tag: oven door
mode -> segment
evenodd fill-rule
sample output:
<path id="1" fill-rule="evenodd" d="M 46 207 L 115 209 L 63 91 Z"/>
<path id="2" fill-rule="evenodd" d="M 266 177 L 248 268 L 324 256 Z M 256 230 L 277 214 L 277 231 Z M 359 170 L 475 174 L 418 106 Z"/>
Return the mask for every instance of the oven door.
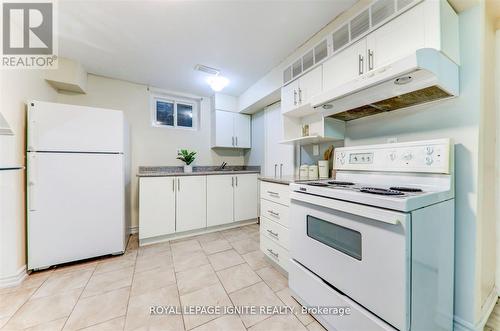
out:
<path id="1" fill-rule="evenodd" d="M 291 196 L 290 216 L 291 234 L 291 258 L 305 267 L 336 289 L 399 330 L 407 330 L 409 325 L 410 245 L 410 214 L 403 213 L 301 193 L 293 192 Z"/>

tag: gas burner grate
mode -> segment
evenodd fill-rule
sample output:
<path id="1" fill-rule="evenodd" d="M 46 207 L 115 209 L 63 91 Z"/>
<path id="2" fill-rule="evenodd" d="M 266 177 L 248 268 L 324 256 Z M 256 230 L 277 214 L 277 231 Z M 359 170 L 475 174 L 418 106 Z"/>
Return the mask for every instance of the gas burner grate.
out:
<path id="1" fill-rule="evenodd" d="M 324 187 L 330 186 L 328 184 L 320 182 L 310 182 L 312 183 L 307 183 L 307 185 L 311 186 Z"/>
<path id="2" fill-rule="evenodd" d="M 419 192 L 423 192 L 422 189 L 415 188 L 403 187 L 390 187 L 391 190 L 394 190 L 402 192 L 408 192 L 412 193 Z"/>
<path id="3" fill-rule="evenodd" d="M 362 187 L 360 190 L 360 192 L 368 193 L 373 194 L 383 195 L 392 196 L 404 195 L 404 193 L 400 191 L 390 189 L 386 189 L 370 187 Z"/>
<path id="4" fill-rule="evenodd" d="M 355 184 L 351 182 L 341 181 L 328 181 L 328 184 L 342 186 L 351 186 Z"/>

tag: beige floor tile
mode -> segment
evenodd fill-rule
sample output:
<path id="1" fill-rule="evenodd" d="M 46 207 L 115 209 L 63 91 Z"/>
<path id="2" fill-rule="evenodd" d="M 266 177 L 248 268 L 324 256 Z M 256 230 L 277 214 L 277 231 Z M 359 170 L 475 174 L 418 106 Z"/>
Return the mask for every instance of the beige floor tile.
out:
<path id="1" fill-rule="evenodd" d="M 158 269 L 153 269 L 143 272 L 135 273 L 132 284 L 131 295 L 138 295 L 148 291 L 172 285 L 176 283 L 175 274 L 173 268 L 156 268 Z"/>
<path id="2" fill-rule="evenodd" d="M 170 252 L 162 252 L 152 256 L 138 257 L 136 263 L 135 268 L 135 272 L 141 272 L 159 268 L 173 268 L 173 261 L 172 256 Z"/>
<path id="3" fill-rule="evenodd" d="M 220 232 L 214 232 L 210 233 L 204 234 L 194 237 L 199 241 L 200 244 L 216 240 L 223 239 L 222 234 L 221 236 Z"/>
<path id="4" fill-rule="evenodd" d="M 231 229 L 234 231 L 229 230 L 227 230 L 232 232 L 223 232 L 222 234 L 224 238 L 230 242 L 233 242 L 243 240 L 250 239 L 250 235 L 245 231 L 238 229 L 235 230 Z"/>
<path id="5" fill-rule="evenodd" d="M 48 278 L 33 295 L 33 298 L 39 298 L 41 297 L 59 294 L 77 289 L 83 289 L 92 275 L 93 270 L 84 269 L 80 270 L 76 269 L 71 272 L 59 273 L 55 273 Z"/>
<path id="6" fill-rule="evenodd" d="M 246 288 L 234 292 L 229 295 L 233 303 L 237 306 L 283 306 L 283 304 L 268 286 L 263 281 Z M 247 328 L 252 326 L 269 317 L 271 315 L 262 315 L 259 314 L 255 315 L 241 315 L 240 317 Z"/>
<path id="7" fill-rule="evenodd" d="M 58 331 L 62 330 L 63 327 L 67 319 L 68 318 L 62 318 L 56 320 L 43 323 L 26 329 L 23 331 Z"/>
<path id="8" fill-rule="evenodd" d="M 230 293 L 261 281 L 260 277 L 248 266 L 249 265 L 245 263 L 239 265 L 222 270 L 217 272 L 222 284 L 228 293 Z"/>
<path id="9" fill-rule="evenodd" d="M 150 314 L 150 307 L 157 305 L 179 307 L 180 305 L 177 289 L 178 288 L 174 285 L 146 292 L 145 292 L 140 295 L 131 297 L 129 302 L 126 319 L 125 330 L 184 330 L 182 315 L 167 315 L 169 314 L 154 315 Z"/>
<path id="10" fill-rule="evenodd" d="M 241 257 L 236 251 L 232 250 L 229 250 L 221 252 L 215 254 L 209 255 L 208 258 L 214 269 L 217 271 L 233 266 L 234 266 L 245 262 Z"/>
<path id="11" fill-rule="evenodd" d="M 16 312 L 5 326 L 4 329 L 9 330 L 14 330 L 23 329 L 59 319 L 69 316 L 79 297 L 82 290 L 74 290 L 63 294 L 38 298 L 32 298 L 28 301 Z"/>
<path id="12" fill-rule="evenodd" d="M 288 281 L 286 277 L 282 274 L 272 267 L 267 267 L 257 270 L 256 272 L 273 291 L 278 291 L 283 289 L 287 287 L 288 285 Z"/>
<path id="13" fill-rule="evenodd" d="M 128 267 L 130 268 L 117 270 L 99 274 L 94 274 L 90 279 L 82 294 L 82 297 L 87 297 L 95 295 L 104 293 L 109 291 L 131 286 L 132 282 L 132 278 L 134 271 L 134 267 Z"/>
<path id="14" fill-rule="evenodd" d="M 132 251 L 138 249 L 139 245 L 138 235 L 136 234 L 130 236 L 128 241 L 126 250 L 128 251 Z"/>
<path id="15" fill-rule="evenodd" d="M 207 255 L 212 254 L 230 249 L 232 248 L 232 247 L 228 241 L 224 239 L 217 239 L 219 240 L 215 240 L 206 242 L 201 242 L 201 245 L 204 251 Z"/>
<path id="16" fill-rule="evenodd" d="M 177 283 L 180 295 L 192 292 L 200 289 L 206 287 L 219 283 L 219 279 L 212 268 L 210 264 L 186 270 L 176 274 Z"/>
<path id="17" fill-rule="evenodd" d="M 31 296 L 35 292 L 36 288 L 20 289 L 16 291 L 4 294 L 0 294 L 0 318 L 4 318 L 12 316 Z"/>
<path id="18" fill-rule="evenodd" d="M 307 330 L 305 326 L 299 322 L 297 318 L 292 314 L 290 315 L 276 315 L 264 320 L 253 326 L 248 329 L 251 331 L 278 331 L 282 330 L 291 331 L 305 331 Z"/>
<path id="19" fill-rule="evenodd" d="M 101 323 L 82 329 L 80 330 L 83 331 L 114 331 L 123 330 L 125 323 L 125 316 L 123 316 Z"/>
<path id="20" fill-rule="evenodd" d="M 201 251 L 201 247 L 199 243 L 196 239 L 189 239 L 191 240 L 186 240 L 184 241 L 171 243 L 171 247 L 172 253 L 175 258 L 175 255 L 183 254 L 192 252 Z"/>
<path id="21" fill-rule="evenodd" d="M 63 266 L 59 266 L 55 267 L 53 271 L 54 275 L 60 275 L 68 273 L 70 273 L 78 271 L 82 272 L 83 271 L 93 271 L 96 267 L 99 261 L 100 260 L 94 259 L 92 260 L 80 262 L 76 262 Z"/>
<path id="22" fill-rule="evenodd" d="M 247 262 L 252 269 L 255 270 L 270 266 L 270 265 L 267 261 L 264 254 L 259 250 L 251 252 L 242 255 L 243 259 Z"/>
<path id="23" fill-rule="evenodd" d="M 233 315 L 224 316 L 220 317 L 200 326 L 192 330 L 194 331 L 247 331 L 243 324 L 241 320 L 238 316 Z"/>
<path id="24" fill-rule="evenodd" d="M 179 296 L 183 306 L 216 306 L 225 307 L 232 306 L 232 304 L 224 289 L 220 284 L 216 284 L 191 293 Z M 186 331 L 203 324 L 220 316 L 216 315 L 201 314 L 193 315 L 185 314 L 183 315 Z"/>
<path id="25" fill-rule="evenodd" d="M 98 274 L 127 268 L 134 267 L 136 262 L 136 254 L 126 254 L 121 256 L 104 259 L 99 262 L 95 269 L 94 274 Z"/>
<path id="26" fill-rule="evenodd" d="M 301 309 L 302 307 L 291 295 L 291 293 L 288 287 L 284 289 L 283 289 L 278 292 L 276 292 L 276 294 L 287 306 L 295 308 L 294 309 L 294 310 L 296 317 L 303 323 L 301 324 L 307 325 L 314 321 L 314 318 L 310 315 L 306 313 L 301 313 Z"/>
<path id="27" fill-rule="evenodd" d="M 94 325 L 115 318 L 125 315 L 129 296 L 130 290 L 127 288 L 108 292 L 98 295 L 80 299 L 68 319 L 64 328 L 64 330 L 75 330 Z"/>
<path id="28" fill-rule="evenodd" d="M 245 254 L 250 252 L 259 250 L 260 248 L 260 244 L 251 239 L 245 239 L 243 240 L 242 240 L 231 242 L 231 244 L 236 251 L 240 254 Z"/>
<path id="29" fill-rule="evenodd" d="M 41 286 L 52 274 L 54 270 L 44 270 L 46 271 L 33 272 L 26 277 L 21 284 L 12 287 L 0 288 L 0 294 L 5 294 L 13 292 L 24 289 L 35 289 Z"/>
<path id="30" fill-rule="evenodd" d="M 309 331 L 327 331 L 320 323 L 315 320 L 313 322 L 306 326 Z"/>
<path id="31" fill-rule="evenodd" d="M 168 242 L 163 242 L 165 243 L 161 243 L 143 246 L 138 249 L 138 256 L 151 256 L 156 254 L 160 252 L 165 252 L 170 251 L 170 243 Z"/>
<path id="32" fill-rule="evenodd" d="M 9 315 L 9 317 L 1 318 L 0 319 L 0 329 L 9 321 L 10 317 Z"/>
<path id="33" fill-rule="evenodd" d="M 205 265 L 209 263 L 209 262 L 202 250 L 191 252 L 185 252 L 179 255 L 174 253 L 174 267 L 176 272 L 184 271 L 185 270 L 199 266 Z"/>
<path id="34" fill-rule="evenodd" d="M 252 233 L 254 234 L 250 234 L 249 237 L 251 239 L 260 244 L 260 233 Z"/>

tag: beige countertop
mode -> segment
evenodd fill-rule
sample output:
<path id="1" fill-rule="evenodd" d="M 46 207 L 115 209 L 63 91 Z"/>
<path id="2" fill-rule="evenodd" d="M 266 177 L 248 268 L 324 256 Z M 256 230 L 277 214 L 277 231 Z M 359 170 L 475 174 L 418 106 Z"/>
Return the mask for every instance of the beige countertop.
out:
<path id="1" fill-rule="evenodd" d="M 157 177 L 180 176 L 194 176 L 213 175 L 246 174 L 256 174 L 260 173 L 260 167 L 256 166 L 226 166 L 225 170 L 217 170 L 219 166 L 197 166 L 193 167 L 193 172 L 184 172 L 182 167 L 170 166 L 144 167 L 140 166 L 137 175 L 139 177 Z"/>

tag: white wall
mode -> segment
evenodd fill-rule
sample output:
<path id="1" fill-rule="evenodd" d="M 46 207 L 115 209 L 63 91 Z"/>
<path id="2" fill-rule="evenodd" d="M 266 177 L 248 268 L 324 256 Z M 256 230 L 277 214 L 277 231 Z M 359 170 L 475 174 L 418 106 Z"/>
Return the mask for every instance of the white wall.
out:
<path id="1" fill-rule="evenodd" d="M 0 136 L 0 166 L 25 167 L 25 137 L 26 101 L 31 100 L 55 101 L 57 92 L 44 81 L 45 70 L 1 70 L 0 87 L 1 92 L 0 103 L 0 110 L 6 118 L 14 132 L 13 136 Z M 24 170 L 0 171 L 0 286 L 14 283 L 20 279 L 15 276 L 24 274 L 25 258 L 25 193 Z"/>
<path id="2" fill-rule="evenodd" d="M 138 223 L 138 180 L 136 176 L 139 166 L 164 166 L 180 165 L 184 164 L 176 158 L 178 148 L 185 148 L 197 151 L 197 158 L 193 165 L 217 165 L 224 161 L 231 165 L 243 165 L 244 157 L 242 151 L 220 149 L 216 150 L 210 149 L 210 114 L 212 102 L 209 98 L 204 98 L 201 102 L 199 127 L 197 131 L 160 128 L 151 126 L 151 114 L 149 106 L 149 94 L 147 86 L 89 74 L 87 84 L 87 94 L 59 94 L 57 102 L 64 103 L 100 107 L 123 110 L 130 125 L 131 133 L 131 165 L 132 185 L 131 190 L 132 212 L 132 227 L 136 227 Z"/>

